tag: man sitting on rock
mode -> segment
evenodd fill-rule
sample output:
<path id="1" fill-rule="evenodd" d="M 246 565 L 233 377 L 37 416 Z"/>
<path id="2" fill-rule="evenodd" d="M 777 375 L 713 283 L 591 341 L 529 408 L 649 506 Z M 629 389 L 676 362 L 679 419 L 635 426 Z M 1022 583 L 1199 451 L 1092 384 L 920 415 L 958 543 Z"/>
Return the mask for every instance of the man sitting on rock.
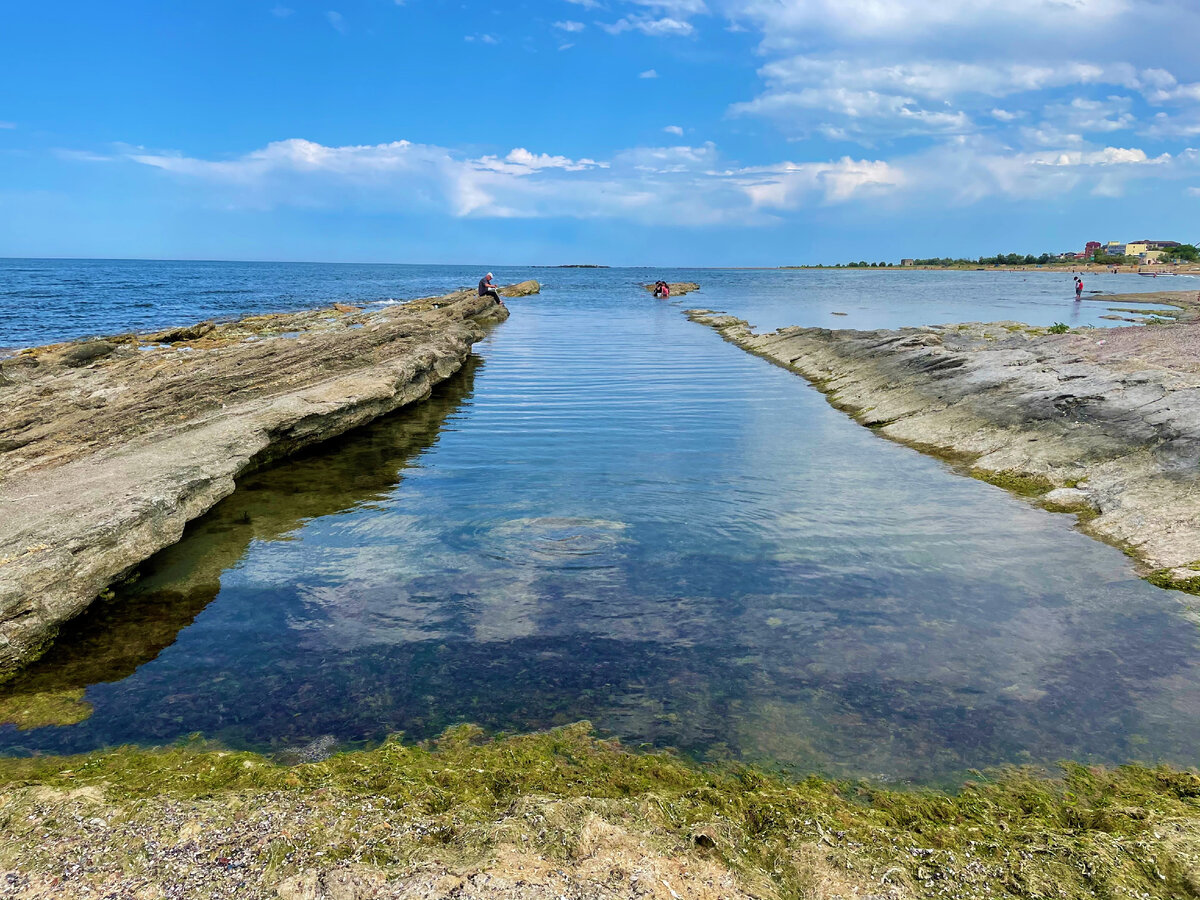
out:
<path id="1" fill-rule="evenodd" d="M 480 297 L 489 296 L 493 297 L 499 305 L 503 306 L 503 302 L 496 287 L 492 282 L 493 274 L 489 272 L 485 277 L 480 280 L 478 287 L 478 294 Z"/>

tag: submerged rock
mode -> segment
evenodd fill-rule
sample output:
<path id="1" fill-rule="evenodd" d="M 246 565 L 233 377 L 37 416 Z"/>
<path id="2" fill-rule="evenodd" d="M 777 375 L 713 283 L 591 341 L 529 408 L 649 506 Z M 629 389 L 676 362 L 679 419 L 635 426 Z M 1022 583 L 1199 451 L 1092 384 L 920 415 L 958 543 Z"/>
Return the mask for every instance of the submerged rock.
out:
<path id="1" fill-rule="evenodd" d="M 44 651 L 60 624 L 78 615 L 112 584 L 153 553 L 179 540 L 185 525 L 233 491 L 238 475 L 427 397 L 434 386 L 458 370 L 487 325 L 507 319 L 507 309 L 471 290 L 370 312 L 324 309 L 292 314 L 252 316 L 235 322 L 29 350 L 0 363 L 0 552 L 0 681 Z M 535 281 L 503 289 L 523 295 L 539 290 Z"/>

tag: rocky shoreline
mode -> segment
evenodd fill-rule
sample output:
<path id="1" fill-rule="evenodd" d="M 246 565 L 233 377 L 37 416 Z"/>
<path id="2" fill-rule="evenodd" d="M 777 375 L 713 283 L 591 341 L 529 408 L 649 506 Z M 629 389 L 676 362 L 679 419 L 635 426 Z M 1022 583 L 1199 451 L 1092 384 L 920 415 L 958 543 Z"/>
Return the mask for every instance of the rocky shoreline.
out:
<path id="1" fill-rule="evenodd" d="M 300 313 L 252 316 L 226 324 L 207 323 L 143 335 L 131 334 L 29 349 L 0 362 L 0 625 L 0 682 L 45 651 L 62 623 L 74 617 L 150 555 L 178 541 L 186 525 L 233 491 L 237 477 L 314 443 L 326 440 L 427 396 L 434 386 L 459 370 L 488 325 L 507 319 L 507 309 L 468 290 L 368 312 L 344 305 Z M 506 296 L 525 296 L 541 290 L 534 280 L 501 289 Z"/>
<path id="2" fill-rule="evenodd" d="M 690 320 L 712 327 L 731 343 L 802 375 L 824 393 L 831 404 L 886 437 L 959 464 L 976 477 L 1034 498 L 1047 509 L 1076 513 L 1083 532 L 1121 547 L 1139 563 L 1139 574 L 1158 585 L 1200 593 L 1200 324 L 1195 324 L 1200 298 L 1189 291 L 1100 297 L 1104 303 L 1169 303 L 1178 309 L 1157 313 L 1178 320 L 1171 324 L 1105 329 L 1082 328 L 1060 334 L 1014 322 L 974 323 L 869 331 L 790 327 L 758 335 L 746 321 L 709 310 L 687 310 Z"/>

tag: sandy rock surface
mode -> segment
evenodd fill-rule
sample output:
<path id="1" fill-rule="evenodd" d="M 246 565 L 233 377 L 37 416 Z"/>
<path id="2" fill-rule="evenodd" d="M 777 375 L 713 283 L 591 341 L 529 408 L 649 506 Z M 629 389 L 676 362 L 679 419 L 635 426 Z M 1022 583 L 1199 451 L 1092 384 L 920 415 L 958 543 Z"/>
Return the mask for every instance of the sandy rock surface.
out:
<path id="1" fill-rule="evenodd" d="M 0 680 L 40 653 L 62 623 L 83 611 L 100 593 L 152 553 L 179 540 L 184 526 L 233 491 L 237 475 L 428 396 L 433 386 L 458 370 L 487 325 L 507 318 L 506 308 L 470 290 L 368 313 L 345 305 L 302 313 L 256 316 L 225 324 L 205 323 L 144 335 L 132 335 L 34 348 L 0 362 L 0 590 Z M 506 288 L 510 297 L 539 291 L 536 281 Z"/>
<path id="2" fill-rule="evenodd" d="M 717 329 L 728 341 L 804 375 L 826 394 L 831 403 L 889 438 L 969 464 L 973 474 L 1028 495 L 1042 495 L 1047 507 L 1081 512 L 1081 528 L 1094 536 L 1124 546 L 1144 564 L 1143 573 L 1159 584 L 1200 590 L 1200 325 L 1183 323 L 1135 328 L 1085 329 L 1059 335 L 1011 321 L 869 331 L 790 327 L 759 335 L 744 320 L 707 310 L 691 310 L 690 319 Z M 1183 321 L 1195 314 L 1194 293 L 1104 299 L 1109 302 L 1147 299 L 1186 305 Z"/>

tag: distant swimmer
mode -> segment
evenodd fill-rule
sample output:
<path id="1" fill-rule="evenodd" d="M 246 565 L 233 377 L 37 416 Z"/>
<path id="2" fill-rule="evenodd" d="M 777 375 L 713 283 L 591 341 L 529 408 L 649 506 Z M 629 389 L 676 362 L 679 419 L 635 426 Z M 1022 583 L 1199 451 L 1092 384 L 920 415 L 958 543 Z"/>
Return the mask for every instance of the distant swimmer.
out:
<path id="1" fill-rule="evenodd" d="M 496 287 L 492 282 L 493 273 L 488 272 L 480 281 L 478 287 L 478 296 L 482 297 L 487 296 L 492 296 L 499 305 L 504 305 Z"/>

